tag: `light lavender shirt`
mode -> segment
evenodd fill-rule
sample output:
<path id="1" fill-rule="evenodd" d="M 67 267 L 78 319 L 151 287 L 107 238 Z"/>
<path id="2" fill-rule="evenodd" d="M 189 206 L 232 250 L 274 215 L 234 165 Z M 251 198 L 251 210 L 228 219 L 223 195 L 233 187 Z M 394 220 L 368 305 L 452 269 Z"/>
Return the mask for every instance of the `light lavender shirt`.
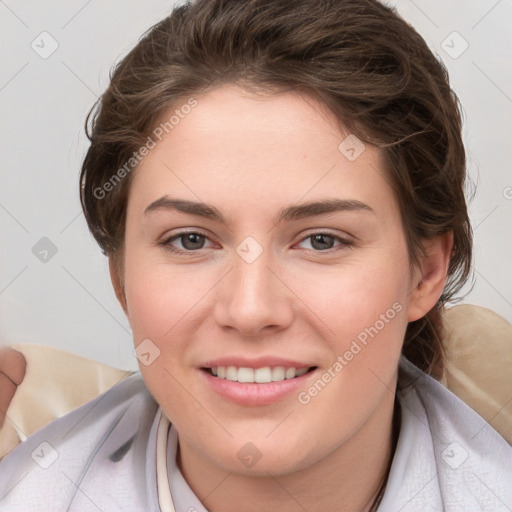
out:
<path id="1" fill-rule="evenodd" d="M 0 512 L 90 512 L 105 512 L 130 511 L 159 512 L 156 467 L 156 439 L 161 410 L 147 390 L 140 374 L 134 374 L 102 395 L 38 431 L 22 443 L 0 462 Z M 402 410 L 401 428 L 388 482 L 379 512 L 504 512 L 512 510 L 512 447 L 475 412 L 453 394 L 402 357 L 400 363 L 400 380 L 402 388 L 397 394 Z M 207 512 L 185 480 L 176 464 L 176 455 L 179 438 L 175 428 L 171 426 L 168 437 L 167 454 L 169 484 L 176 512 Z"/>

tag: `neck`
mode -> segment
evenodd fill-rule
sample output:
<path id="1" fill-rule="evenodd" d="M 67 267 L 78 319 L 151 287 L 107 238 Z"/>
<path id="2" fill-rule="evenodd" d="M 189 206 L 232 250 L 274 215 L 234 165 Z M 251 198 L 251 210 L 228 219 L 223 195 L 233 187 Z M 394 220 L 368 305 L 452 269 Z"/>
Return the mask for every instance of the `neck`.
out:
<path id="1" fill-rule="evenodd" d="M 394 450 L 393 423 L 394 397 L 390 394 L 358 432 L 352 438 L 312 465 L 298 471 L 257 477 L 225 470 L 217 466 L 180 438 L 177 456 L 177 464 L 188 484 L 210 512 L 253 512 L 264 510 L 279 510 L 283 512 L 294 512 L 305 510 L 312 512 L 371 512 L 383 483 L 386 479 Z"/>

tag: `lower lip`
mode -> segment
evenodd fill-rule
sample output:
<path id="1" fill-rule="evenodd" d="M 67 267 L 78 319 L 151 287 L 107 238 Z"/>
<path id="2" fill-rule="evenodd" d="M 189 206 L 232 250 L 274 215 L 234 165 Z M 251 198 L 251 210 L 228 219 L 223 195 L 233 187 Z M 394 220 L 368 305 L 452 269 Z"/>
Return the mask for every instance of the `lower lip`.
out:
<path id="1" fill-rule="evenodd" d="M 316 370 L 312 370 L 301 376 L 276 382 L 264 383 L 241 383 L 216 377 L 204 370 L 199 370 L 206 380 L 207 384 L 218 394 L 225 399 L 229 400 L 240 405 L 249 406 L 256 406 L 269 405 L 278 401 L 297 391 Z"/>

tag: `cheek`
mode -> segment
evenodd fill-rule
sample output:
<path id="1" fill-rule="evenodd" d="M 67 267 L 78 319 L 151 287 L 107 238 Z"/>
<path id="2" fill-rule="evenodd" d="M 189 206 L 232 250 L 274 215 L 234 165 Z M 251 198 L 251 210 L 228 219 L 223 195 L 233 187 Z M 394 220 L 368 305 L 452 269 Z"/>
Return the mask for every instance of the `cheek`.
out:
<path id="1" fill-rule="evenodd" d="M 144 346 L 151 356 L 150 364 L 145 364 L 143 358 L 138 354 L 140 371 L 150 392 L 165 409 L 167 416 L 180 419 L 179 411 L 191 408 L 190 397 L 179 384 L 187 379 L 185 360 L 188 346 L 193 338 L 191 319 L 201 310 L 198 300 L 203 294 L 193 279 L 190 271 L 171 271 L 172 267 L 167 264 L 145 260 L 142 255 L 128 260 L 126 267 L 126 294 L 135 347 Z"/>
<path id="2" fill-rule="evenodd" d="M 408 282 L 403 276 L 403 270 L 409 262 L 398 253 L 392 258 L 379 258 L 379 263 L 360 265 L 356 264 L 337 273 L 336 279 L 326 280 L 325 284 L 312 298 L 312 308 L 319 312 L 321 319 L 329 328 L 327 341 L 331 355 L 318 378 L 323 382 L 316 381 L 300 395 L 299 401 L 318 427 L 324 429 L 328 440 L 339 435 L 341 426 L 347 429 L 345 434 L 349 435 L 349 429 L 361 424 L 371 411 L 375 409 L 393 388 L 407 322 Z M 348 411 L 351 416 L 353 423 L 347 422 Z"/>
<path id="3" fill-rule="evenodd" d="M 359 395 L 365 386 L 375 386 L 374 372 L 384 382 L 391 382 L 399 359 L 407 324 L 407 314 L 409 298 L 409 280 L 403 271 L 409 264 L 405 247 L 398 246 L 396 251 L 376 251 L 374 258 L 368 258 L 364 261 L 355 261 L 348 265 L 333 272 L 330 277 L 321 281 L 307 278 L 301 291 L 304 295 L 308 288 L 315 291 L 309 294 L 311 307 L 316 311 L 327 328 L 326 332 L 330 347 L 332 365 L 341 355 L 344 377 L 337 380 L 332 390 L 338 386 L 348 389 L 353 389 L 355 396 Z"/>
<path id="4" fill-rule="evenodd" d="M 328 269 L 320 267 L 300 274 L 300 278 L 295 277 L 293 282 L 299 297 L 304 297 L 305 301 L 325 323 L 334 337 L 344 339 L 355 336 L 363 329 L 372 325 L 391 308 L 388 316 L 400 317 L 398 309 L 405 311 L 408 303 L 409 283 L 402 270 L 408 265 L 407 258 L 401 258 L 399 254 L 386 258 L 376 254 L 375 258 L 368 258 L 364 260 L 354 260 L 342 265 Z M 400 305 L 392 308 L 396 302 Z"/>
<path id="5" fill-rule="evenodd" d="M 145 248 L 140 246 L 140 242 L 127 237 L 126 248 L 125 273 L 125 288 L 130 320 L 136 345 L 143 339 L 148 338 L 158 340 L 172 336 L 175 329 L 179 331 L 180 320 L 188 316 L 191 312 L 208 283 L 208 273 L 203 271 L 200 276 L 195 265 L 177 265 L 169 263 L 169 258 L 164 251 Z"/>

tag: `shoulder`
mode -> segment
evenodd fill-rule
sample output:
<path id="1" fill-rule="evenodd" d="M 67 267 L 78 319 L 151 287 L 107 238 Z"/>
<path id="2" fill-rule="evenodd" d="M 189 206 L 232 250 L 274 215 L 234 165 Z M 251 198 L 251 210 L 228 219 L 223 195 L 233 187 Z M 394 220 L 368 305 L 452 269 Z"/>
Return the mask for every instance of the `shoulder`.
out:
<path id="1" fill-rule="evenodd" d="M 132 464 L 134 450 L 138 452 L 139 464 L 144 461 L 149 432 L 158 409 L 157 405 L 145 387 L 141 375 L 137 373 L 127 378 L 100 396 L 41 429 L 19 445 L 0 462 L 0 507 L 2 511 L 16 511 L 21 504 L 23 510 L 48 510 L 54 512 L 68 509 L 73 502 L 83 500 L 84 486 L 104 491 L 108 495 L 116 474 L 126 475 L 139 469 Z M 107 510 L 125 510 L 119 502 L 109 504 L 108 497 L 102 500 Z M 98 477 L 105 479 L 100 485 L 97 481 Z M 90 509 L 90 504 L 83 509 Z"/>
<path id="2" fill-rule="evenodd" d="M 400 372 L 398 396 L 403 404 L 409 408 L 422 408 L 427 419 L 429 426 L 436 440 L 452 437 L 456 437 L 467 443 L 470 448 L 477 448 L 482 445 L 488 449 L 488 443 L 495 444 L 507 453 L 512 453 L 512 447 L 492 426 L 464 401 L 437 381 L 416 367 L 402 356 L 400 367 Z M 509 465 L 512 469 L 512 459 Z"/>
<path id="3" fill-rule="evenodd" d="M 383 500 L 383 505 L 390 506 L 392 497 L 394 505 L 404 505 L 403 512 L 411 510 L 444 510 L 448 512 L 464 510 L 485 511 L 502 511 L 508 510 L 504 504 L 512 503 L 512 448 L 503 437 L 472 409 L 450 391 L 402 357 L 400 364 L 400 372 L 398 397 L 402 413 L 401 430 L 388 484 L 391 491 L 387 501 Z M 378 510 L 388 511 L 385 507 Z"/>

